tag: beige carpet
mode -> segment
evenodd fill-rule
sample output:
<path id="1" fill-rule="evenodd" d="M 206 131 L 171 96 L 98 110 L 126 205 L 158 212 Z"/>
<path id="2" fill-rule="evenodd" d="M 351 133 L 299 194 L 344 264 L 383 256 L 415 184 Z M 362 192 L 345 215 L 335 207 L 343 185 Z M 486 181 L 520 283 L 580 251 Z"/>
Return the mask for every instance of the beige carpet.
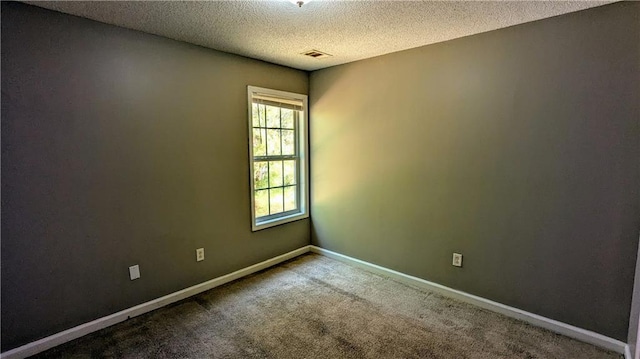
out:
<path id="1" fill-rule="evenodd" d="M 620 355 L 460 302 L 402 284 L 395 281 L 321 256 L 308 254 L 270 269 L 214 289 L 169 306 L 100 331 L 40 354 L 40 358 L 368 358 L 558 358 L 564 359 L 621 358 Z"/>

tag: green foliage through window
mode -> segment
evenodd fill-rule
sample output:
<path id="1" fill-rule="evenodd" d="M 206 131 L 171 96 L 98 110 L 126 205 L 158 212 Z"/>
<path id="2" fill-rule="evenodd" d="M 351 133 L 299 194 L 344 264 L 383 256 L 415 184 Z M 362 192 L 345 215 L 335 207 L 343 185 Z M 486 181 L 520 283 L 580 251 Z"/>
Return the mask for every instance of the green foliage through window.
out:
<path id="1" fill-rule="evenodd" d="M 297 134 L 296 119 L 302 115 L 299 111 L 258 103 L 252 103 L 252 123 L 253 151 L 254 161 L 253 165 L 254 187 L 254 208 L 256 218 L 264 217 L 290 211 L 298 210 L 298 168 L 297 164 L 298 158 L 296 151 L 298 145 L 296 140 Z"/>

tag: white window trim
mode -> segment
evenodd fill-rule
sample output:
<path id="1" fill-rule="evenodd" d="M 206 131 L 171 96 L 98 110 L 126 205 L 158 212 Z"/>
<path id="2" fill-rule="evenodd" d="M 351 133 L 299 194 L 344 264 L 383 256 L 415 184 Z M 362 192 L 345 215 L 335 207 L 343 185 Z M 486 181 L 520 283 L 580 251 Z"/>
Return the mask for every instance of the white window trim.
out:
<path id="1" fill-rule="evenodd" d="M 308 184 L 309 176 L 308 149 L 308 96 L 306 95 L 252 86 L 248 86 L 248 136 L 249 158 L 249 172 L 251 212 L 251 225 L 252 231 L 256 231 L 295 221 L 309 217 L 309 188 Z M 298 140 L 300 145 L 298 146 L 299 154 L 300 178 L 299 182 L 300 200 L 299 206 L 300 211 L 293 214 L 267 220 L 257 223 L 255 215 L 255 197 L 254 174 L 253 167 L 254 163 L 253 144 L 253 137 L 252 106 L 254 94 L 263 94 L 282 99 L 288 99 L 302 101 L 303 105 L 303 116 L 299 121 Z"/>

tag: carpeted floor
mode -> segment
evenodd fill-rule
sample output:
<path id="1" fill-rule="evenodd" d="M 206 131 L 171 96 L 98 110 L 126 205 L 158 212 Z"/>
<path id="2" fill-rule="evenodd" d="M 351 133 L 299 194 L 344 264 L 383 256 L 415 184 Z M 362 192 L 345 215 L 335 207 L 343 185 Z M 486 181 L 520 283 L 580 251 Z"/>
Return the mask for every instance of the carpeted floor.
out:
<path id="1" fill-rule="evenodd" d="M 576 358 L 619 358 L 623 356 L 526 324 L 492 312 L 405 285 L 392 280 L 318 255 L 308 254 L 269 269 L 94 333 L 40 354 L 37 358 L 351 358 Z"/>

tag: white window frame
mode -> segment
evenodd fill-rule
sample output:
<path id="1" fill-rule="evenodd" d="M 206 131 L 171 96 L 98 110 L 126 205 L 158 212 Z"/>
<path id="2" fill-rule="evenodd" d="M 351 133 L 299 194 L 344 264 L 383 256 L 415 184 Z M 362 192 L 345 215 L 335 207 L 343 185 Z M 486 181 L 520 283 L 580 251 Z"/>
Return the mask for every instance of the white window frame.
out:
<path id="1" fill-rule="evenodd" d="M 310 217 L 308 208 L 309 200 L 309 190 L 308 181 L 309 177 L 308 150 L 308 95 L 288 92 L 252 86 L 248 86 L 248 130 L 249 164 L 251 215 L 251 225 L 252 231 L 256 231 Z M 302 101 L 302 116 L 297 116 L 298 142 L 297 150 L 298 164 L 298 190 L 297 197 L 299 201 L 297 210 L 293 213 L 288 213 L 281 215 L 271 215 L 268 219 L 262 220 L 256 219 L 255 206 L 254 160 L 253 145 L 253 103 L 255 95 L 262 95 L 280 99 L 286 102 L 286 100 Z"/>

